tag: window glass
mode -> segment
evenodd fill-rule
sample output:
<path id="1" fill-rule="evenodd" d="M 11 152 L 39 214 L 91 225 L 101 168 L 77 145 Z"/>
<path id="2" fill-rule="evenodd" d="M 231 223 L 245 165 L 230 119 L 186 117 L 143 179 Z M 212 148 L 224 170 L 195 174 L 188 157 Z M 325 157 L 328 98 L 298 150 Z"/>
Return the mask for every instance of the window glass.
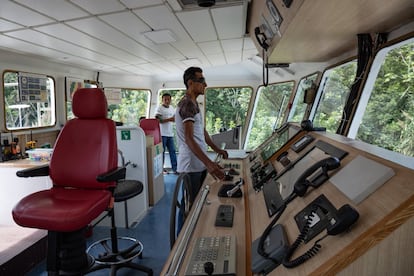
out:
<path id="1" fill-rule="evenodd" d="M 367 103 L 361 102 L 361 113 L 364 108 L 362 120 L 354 120 L 358 123 L 356 139 L 396 152 L 413 157 L 414 155 L 414 51 L 414 39 L 380 50 L 373 64 L 373 67 L 378 66 L 379 68 L 370 72 L 377 75 L 369 76 L 376 79 L 372 82 L 374 86 L 364 88 L 371 90 Z"/>
<path id="2" fill-rule="evenodd" d="M 313 121 L 313 125 L 316 127 L 325 127 L 327 132 L 336 133 L 337 130 L 341 122 L 343 110 L 347 100 L 356 75 L 357 64 L 356 60 L 354 60 L 327 70 L 324 73 L 320 85 L 317 97 L 318 97 L 318 104 L 313 107 L 314 112 Z"/>
<path id="3" fill-rule="evenodd" d="M 108 101 L 108 118 L 118 122 L 122 122 L 126 126 L 139 126 L 139 119 L 142 117 L 147 117 L 149 113 L 150 99 L 151 95 L 150 90 L 146 89 L 138 89 L 116 88 L 105 88 L 104 91 Z"/>
<path id="4" fill-rule="evenodd" d="M 247 139 L 245 149 L 248 150 L 252 150 L 261 144 L 269 137 L 270 137 L 274 130 L 280 127 L 284 121 L 284 113 L 288 105 L 289 100 L 293 91 L 294 84 L 293 80 L 288 82 L 272 84 L 266 86 L 262 86 L 259 88 L 255 103 L 255 106 L 250 124 L 250 128 L 247 135 Z"/>
<path id="5" fill-rule="evenodd" d="M 185 95 L 186 91 L 185 89 L 160 89 L 158 95 L 158 105 L 161 105 L 162 103 L 162 95 L 165 93 L 169 93 L 171 96 L 171 106 L 175 108 L 176 108 L 178 103 L 182 98 Z M 176 151 L 178 151 L 178 144 L 176 134 L 176 125 L 174 122 L 173 127 L 174 139 L 174 143 L 176 147 Z"/>
<path id="6" fill-rule="evenodd" d="M 171 107 L 172 105 L 175 109 L 176 108 L 178 103 L 182 98 L 185 95 L 186 91 L 185 89 L 160 89 L 158 95 L 158 104 L 160 105 L 162 102 L 162 95 L 165 93 L 169 93 L 171 96 Z"/>
<path id="7" fill-rule="evenodd" d="M 229 130 L 235 128 L 236 126 L 240 126 L 244 129 L 250 100 L 252 93 L 252 87 L 226 87 L 224 88 L 216 87 L 214 88 L 207 88 L 205 92 L 205 119 L 206 129 L 210 135 L 219 133 L 222 130 Z"/>
<path id="8" fill-rule="evenodd" d="M 53 78 L 46 76 L 37 74 L 33 74 L 11 71 L 7 71 L 3 73 L 4 87 L 4 93 L 5 119 L 6 129 L 11 130 L 15 130 L 54 126 L 56 122 L 55 101 L 55 82 Z"/>
<path id="9" fill-rule="evenodd" d="M 304 118 L 305 112 L 308 105 L 304 102 L 305 92 L 307 89 L 311 88 L 311 86 L 316 84 L 316 80 L 318 76 L 318 72 L 307 77 L 303 78 L 300 80 L 290 112 L 288 121 L 291 122 L 301 122 Z"/>
<path id="10" fill-rule="evenodd" d="M 72 98 L 73 94 L 77 89 L 84 88 L 97 88 L 98 86 L 97 84 L 93 83 L 90 81 L 79 79 L 67 77 L 65 78 L 66 88 L 66 114 L 67 120 L 72 119 L 76 116 L 73 115 L 72 106 Z"/>

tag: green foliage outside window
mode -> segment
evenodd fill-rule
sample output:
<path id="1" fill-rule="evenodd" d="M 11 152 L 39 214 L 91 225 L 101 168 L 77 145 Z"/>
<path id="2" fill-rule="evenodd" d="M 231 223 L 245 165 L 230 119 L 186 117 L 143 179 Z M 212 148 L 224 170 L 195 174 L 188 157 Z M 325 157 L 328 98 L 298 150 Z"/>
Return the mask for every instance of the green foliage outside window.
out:
<path id="1" fill-rule="evenodd" d="M 54 126 L 56 122 L 55 107 L 55 87 L 54 80 L 47 76 L 46 87 L 46 94 L 43 100 L 22 100 L 19 94 L 19 83 L 18 72 L 7 71 L 3 74 L 4 88 L 4 99 L 5 113 L 6 129 L 11 130 L 16 130 L 25 129 Z M 38 74 L 39 78 L 44 78 L 44 77 Z M 35 77 L 36 77 L 36 74 L 31 74 Z"/>
<path id="2" fill-rule="evenodd" d="M 349 95 L 351 87 L 355 79 L 357 64 L 355 60 L 325 71 L 323 76 L 321 85 L 323 91 L 313 119 L 313 125 L 317 127 L 326 127 L 327 132 L 336 133 L 341 121 L 344 107 Z"/>
<path id="3" fill-rule="evenodd" d="M 412 42 L 401 47 L 390 50 L 387 55 L 381 67 L 377 77 L 361 123 L 356 138 L 357 139 L 409 156 L 414 156 L 414 43 Z"/>
<path id="4" fill-rule="evenodd" d="M 108 107 L 108 117 L 115 121 L 120 122 L 127 126 L 139 126 L 139 118 L 147 116 L 148 112 L 150 97 L 150 91 L 145 89 L 121 89 L 121 103 L 113 104 L 115 103 L 110 103 Z"/>
<path id="5" fill-rule="evenodd" d="M 288 105 L 289 100 L 293 91 L 294 81 L 289 82 L 270 84 L 265 87 L 263 86 L 259 88 L 258 94 L 256 102 L 256 107 L 252 119 L 253 120 L 246 146 L 246 150 L 251 150 L 256 148 L 272 135 L 273 131 L 281 126 L 284 121 L 284 113 Z"/>
<path id="6" fill-rule="evenodd" d="M 205 117 L 206 129 L 210 135 L 219 133 L 221 129 L 232 129 L 238 126 L 245 127 L 246 118 L 249 104 L 252 93 L 252 89 L 249 87 L 233 87 L 221 88 L 207 88 L 205 95 L 205 103 L 206 107 L 205 112 Z"/>
<path id="7" fill-rule="evenodd" d="M 175 109 L 176 108 L 178 103 L 182 98 L 185 95 L 186 91 L 185 89 L 163 89 L 159 91 L 159 96 L 158 100 L 160 105 L 162 102 L 162 95 L 166 93 L 170 94 L 171 96 L 171 107 L 172 105 Z"/>
<path id="8" fill-rule="evenodd" d="M 292 106 L 291 113 L 289 121 L 292 122 L 301 122 L 304 118 L 305 112 L 308 105 L 304 102 L 305 91 L 310 88 L 312 84 L 316 84 L 316 80 L 318 76 L 318 73 L 316 73 L 312 75 L 301 79 L 298 86 L 294 101 Z"/>

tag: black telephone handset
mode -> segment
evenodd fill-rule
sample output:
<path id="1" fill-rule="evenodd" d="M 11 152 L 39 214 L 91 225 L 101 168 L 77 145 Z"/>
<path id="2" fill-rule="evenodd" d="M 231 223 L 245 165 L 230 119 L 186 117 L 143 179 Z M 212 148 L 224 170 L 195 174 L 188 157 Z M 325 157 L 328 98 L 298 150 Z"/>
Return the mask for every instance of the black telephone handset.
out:
<path id="1" fill-rule="evenodd" d="M 286 268 L 293 268 L 298 266 L 302 264 L 317 254 L 321 248 L 320 241 L 329 236 L 337 235 L 346 231 L 357 221 L 359 217 L 359 213 L 351 206 L 349 204 L 345 204 L 335 213 L 331 219 L 329 224 L 326 228 L 327 232 L 324 236 L 316 241 L 313 246 L 302 255 L 298 257 L 293 260 L 290 260 L 291 257 L 300 244 L 304 242 L 307 234 L 310 229 L 310 224 L 313 218 L 314 217 L 310 216 L 309 217 L 306 224 L 293 244 L 289 248 L 282 262 Z"/>
<path id="2" fill-rule="evenodd" d="M 260 27 L 256 27 L 255 30 L 255 36 L 257 41 L 262 48 L 263 48 L 266 52 L 269 47 L 269 46 L 266 41 L 267 39 L 267 38 L 263 32 L 261 32 Z"/>
<path id="3" fill-rule="evenodd" d="M 340 160 L 335 157 L 329 157 L 319 161 L 304 171 L 295 183 L 294 185 L 294 189 L 293 193 L 298 196 L 303 197 L 306 193 L 309 186 L 316 188 L 326 181 L 329 177 L 327 173 L 329 171 L 338 168 L 340 165 Z"/>
<path id="4" fill-rule="evenodd" d="M 304 171 L 294 184 L 294 189 L 290 195 L 285 199 L 283 203 L 276 211 L 276 215 L 269 225 L 265 229 L 261 237 L 258 245 L 257 252 L 262 256 L 270 260 L 269 254 L 264 251 L 264 243 L 267 237 L 275 224 L 283 213 L 289 203 L 298 196 L 303 197 L 306 193 L 309 186 L 316 188 L 318 187 L 329 178 L 327 172 L 334 169 L 338 168 L 340 165 L 340 160 L 335 157 L 329 157 L 319 161 Z"/>

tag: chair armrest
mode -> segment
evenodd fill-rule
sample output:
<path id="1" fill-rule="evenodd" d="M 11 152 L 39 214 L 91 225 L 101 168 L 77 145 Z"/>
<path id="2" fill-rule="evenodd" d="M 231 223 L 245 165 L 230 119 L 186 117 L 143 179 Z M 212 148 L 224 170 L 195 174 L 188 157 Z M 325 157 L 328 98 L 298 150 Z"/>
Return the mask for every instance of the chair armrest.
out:
<path id="1" fill-rule="evenodd" d="M 48 176 L 49 174 L 49 165 L 47 164 L 45 165 L 43 165 L 25 169 L 17 171 L 16 174 L 19 177 L 29 177 Z"/>
<path id="2" fill-rule="evenodd" d="M 126 168 L 124 165 L 123 167 L 119 167 L 113 170 L 103 174 L 98 175 L 95 179 L 99 182 L 108 182 L 117 181 L 123 179 L 125 179 L 126 175 Z"/>

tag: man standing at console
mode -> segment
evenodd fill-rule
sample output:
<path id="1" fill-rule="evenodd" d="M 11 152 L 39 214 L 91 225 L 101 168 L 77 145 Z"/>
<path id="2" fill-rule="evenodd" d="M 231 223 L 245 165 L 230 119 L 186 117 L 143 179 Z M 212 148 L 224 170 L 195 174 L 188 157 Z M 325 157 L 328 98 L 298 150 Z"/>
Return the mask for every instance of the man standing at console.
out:
<path id="1" fill-rule="evenodd" d="M 208 172 L 214 177 L 220 179 L 224 179 L 224 170 L 216 163 L 208 157 L 207 153 L 208 145 L 218 154 L 224 158 L 228 158 L 228 153 L 215 145 L 205 128 L 201 112 L 196 99 L 199 95 L 203 95 L 207 85 L 201 68 L 195 67 L 190 67 L 184 73 L 183 78 L 186 89 L 186 93 L 177 106 L 175 118 L 179 149 L 178 164 L 178 172 L 183 173 L 188 173 L 191 180 L 191 192 L 190 199 L 193 203 Z M 180 208 L 178 227 L 178 232 L 180 231 L 183 221 L 184 209 Z"/>
<path id="2" fill-rule="evenodd" d="M 164 166 L 165 154 L 167 148 L 169 153 L 173 173 L 177 174 L 177 162 L 176 151 L 174 142 L 173 123 L 175 120 L 175 109 L 171 105 L 171 95 L 168 93 L 164 93 L 162 96 L 162 105 L 158 106 L 155 116 L 160 122 L 160 130 L 162 138 L 163 148 L 163 164 Z"/>

